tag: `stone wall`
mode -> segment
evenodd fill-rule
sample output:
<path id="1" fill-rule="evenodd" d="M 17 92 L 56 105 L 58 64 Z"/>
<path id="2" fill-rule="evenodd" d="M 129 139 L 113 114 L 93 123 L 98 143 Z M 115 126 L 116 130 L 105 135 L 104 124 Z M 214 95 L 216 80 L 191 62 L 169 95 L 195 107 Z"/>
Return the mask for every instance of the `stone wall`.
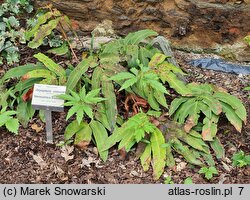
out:
<path id="1" fill-rule="evenodd" d="M 40 1 L 38 0 L 36 4 L 40 6 L 52 2 L 54 6 L 79 22 L 81 30 L 85 33 L 91 32 L 102 20 L 107 19 L 112 20 L 114 28 L 118 34 L 124 35 L 129 32 L 141 29 L 148 28 L 152 29 L 165 36 L 171 39 L 175 45 L 179 45 L 185 48 L 214 48 L 219 44 L 233 43 L 250 33 L 250 0 L 174 0 L 69 0 L 65 1 L 61 0 L 56 0 L 48 1 L 44 0 Z"/>

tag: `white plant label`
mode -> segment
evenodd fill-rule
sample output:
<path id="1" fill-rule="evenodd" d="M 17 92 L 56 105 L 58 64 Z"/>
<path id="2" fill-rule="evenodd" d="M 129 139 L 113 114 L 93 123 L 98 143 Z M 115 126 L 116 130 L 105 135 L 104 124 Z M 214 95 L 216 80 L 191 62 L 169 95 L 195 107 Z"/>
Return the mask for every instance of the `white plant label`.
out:
<path id="1" fill-rule="evenodd" d="M 65 94 L 66 90 L 66 86 L 49 85 L 43 84 L 35 84 L 34 87 L 32 99 L 32 106 L 36 109 L 43 110 L 41 109 L 47 110 L 58 111 L 63 110 L 63 108 L 64 100 L 58 98 L 57 96 L 61 94 Z"/>
<path id="2" fill-rule="evenodd" d="M 32 99 L 32 107 L 37 110 L 43 110 L 45 111 L 46 129 L 47 139 L 47 143 L 53 143 L 53 139 L 52 118 L 52 111 L 63 111 L 64 105 L 63 107 L 64 101 L 64 100 L 58 98 L 57 96 L 61 94 L 65 94 L 66 90 L 66 86 L 49 85 L 43 84 L 35 84 L 34 87 Z"/>

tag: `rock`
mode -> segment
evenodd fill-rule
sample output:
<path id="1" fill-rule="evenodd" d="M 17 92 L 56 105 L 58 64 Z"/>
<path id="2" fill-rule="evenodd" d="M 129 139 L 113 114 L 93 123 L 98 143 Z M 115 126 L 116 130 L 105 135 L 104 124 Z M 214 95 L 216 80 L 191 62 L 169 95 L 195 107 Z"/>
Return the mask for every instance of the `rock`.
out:
<path id="1" fill-rule="evenodd" d="M 83 1 L 71 0 L 66 1 L 58 0 L 38 0 L 36 5 L 42 6 L 48 3 L 52 3 L 57 8 L 62 11 L 70 17 L 78 21 L 80 30 L 82 30 L 84 34 L 88 34 L 101 22 L 106 19 L 112 21 L 114 30 L 121 36 L 140 29 L 149 28 L 170 39 L 175 46 L 180 46 L 191 49 L 216 49 L 218 45 L 223 45 L 228 43 L 232 44 L 247 35 L 250 31 L 250 0 L 243 0 L 170 0 L 166 1 L 160 0 L 148 0 L 144 1 L 140 0 L 129 1 L 125 0 L 81 0 Z M 102 35 L 104 31 L 102 26 L 97 32 Z"/>
<path id="2" fill-rule="evenodd" d="M 112 27 L 112 21 L 110 20 L 103 20 L 102 23 L 98 24 L 92 32 L 92 35 L 95 37 L 108 37 L 115 36 L 115 32 Z"/>
<path id="3" fill-rule="evenodd" d="M 219 54 L 228 59 L 235 60 L 242 62 L 250 62 L 250 47 L 248 45 L 241 41 L 240 41 L 230 45 L 224 45 L 219 53 Z"/>

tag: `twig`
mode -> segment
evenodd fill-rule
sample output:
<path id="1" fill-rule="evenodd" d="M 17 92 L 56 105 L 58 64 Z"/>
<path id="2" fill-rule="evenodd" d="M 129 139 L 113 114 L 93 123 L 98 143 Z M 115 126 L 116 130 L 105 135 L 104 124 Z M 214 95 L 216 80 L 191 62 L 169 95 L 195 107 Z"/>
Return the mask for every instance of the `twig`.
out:
<path id="1" fill-rule="evenodd" d="M 63 36 L 67 42 L 74 57 L 77 61 L 79 64 L 79 61 L 72 47 L 70 41 L 69 43 L 69 39 L 63 28 L 63 27 L 60 21 L 59 20 L 59 25 L 61 29 Z"/>

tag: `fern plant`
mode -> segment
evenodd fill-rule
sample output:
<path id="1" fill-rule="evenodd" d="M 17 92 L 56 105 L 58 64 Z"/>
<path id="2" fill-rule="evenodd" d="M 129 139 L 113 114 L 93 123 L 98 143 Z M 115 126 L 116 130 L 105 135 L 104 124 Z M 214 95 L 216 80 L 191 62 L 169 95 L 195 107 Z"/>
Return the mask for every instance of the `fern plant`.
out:
<path id="1" fill-rule="evenodd" d="M 113 41 L 107 44 L 105 44 L 97 55 L 98 59 L 99 59 L 93 71 L 91 83 L 93 89 L 102 88 L 102 93 L 106 99 L 103 106 L 103 111 L 101 114 L 97 114 L 98 117 L 102 116 L 101 121 L 105 123 L 105 127 L 112 132 L 117 122 L 118 116 L 118 111 L 116 99 L 116 88 L 112 82 L 109 78 L 119 73 L 123 72 L 127 72 L 127 67 L 131 68 L 135 68 L 136 70 L 140 70 L 140 63 L 147 68 L 149 61 L 156 52 L 159 52 L 159 50 L 153 47 L 150 42 L 149 37 L 155 36 L 158 34 L 151 30 L 142 30 L 132 33 L 128 34 L 125 38 L 120 38 Z M 155 99 L 152 93 L 151 96 L 151 101 L 155 108 L 158 109 L 159 103 Z M 165 107 L 166 105 L 161 92 L 159 100 Z M 144 91 L 141 91 L 141 95 L 145 97 Z M 122 84 L 122 81 L 116 81 L 120 84 Z M 108 123 L 105 122 L 107 117 Z M 132 71 L 131 75 L 134 73 Z M 153 75 L 155 78 L 157 76 Z"/>
<path id="2" fill-rule="evenodd" d="M 167 105 L 166 100 L 164 94 L 169 94 L 165 87 L 163 85 L 159 80 L 159 79 L 158 75 L 153 72 L 150 68 L 143 65 L 144 64 L 139 64 L 139 61 L 137 61 L 140 69 L 138 70 L 134 67 L 129 70 L 132 72 L 122 72 L 116 75 L 111 77 L 109 80 L 111 80 L 115 81 L 119 84 L 121 84 L 121 88 L 118 90 L 120 91 L 124 89 L 128 91 L 128 92 L 132 90 L 134 92 L 138 95 L 148 100 L 148 102 L 152 108 L 159 111 L 160 109 L 159 104 L 167 108 Z"/>
<path id="3" fill-rule="evenodd" d="M 184 96 L 173 100 L 170 107 L 169 114 L 174 116 L 175 120 L 182 124 L 185 124 L 185 131 L 188 132 L 194 127 L 198 124 L 199 120 L 202 120 L 203 124 L 202 129 L 202 136 L 204 140 L 211 141 L 213 140 L 217 132 L 217 124 L 220 116 L 223 112 L 227 118 L 237 131 L 241 132 L 243 122 L 246 123 L 246 110 L 244 106 L 240 100 L 233 96 L 225 92 L 218 90 L 215 86 L 208 84 L 203 84 L 199 85 L 194 83 L 191 83 L 186 86 L 188 91 L 192 91 L 188 94 L 188 93 Z"/>
<path id="4" fill-rule="evenodd" d="M 154 125 L 149 121 L 149 117 L 144 113 L 139 113 L 132 117 L 119 128 L 117 128 L 104 144 L 103 150 L 106 150 L 118 142 L 119 142 L 118 150 L 124 148 L 127 152 L 137 143 L 141 141 L 145 142 L 147 145 L 144 152 L 141 157 L 142 166 L 146 172 L 149 168 L 151 160 L 153 158 L 152 164 L 154 172 L 154 178 L 157 179 L 160 177 L 164 170 L 166 157 L 166 149 L 161 147 L 165 142 L 164 137 L 160 130 Z M 149 138 L 148 140 L 145 138 Z"/>
<path id="5" fill-rule="evenodd" d="M 145 144 L 139 149 L 141 149 L 139 157 L 144 171 L 147 171 L 152 163 L 154 178 L 158 179 L 164 171 L 165 166 L 173 167 L 176 164 L 173 156 L 173 151 L 183 156 L 189 163 L 200 166 L 205 166 L 205 161 L 210 166 L 215 166 L 214 162 L 208 146 L 202 139 L 200 134 L 193 130 L 188 135 L 183 129 L 183 128 L 174 122 L 168 121 L 163 121 L 156 127 L 151 121 L 152 117 L 151 117 L 145 113 L 138 113 L 138 114 L 130 118 L 118 128 L 116 128 L 112 135 L 110 135 L 103 146 L 102 150 L 106 150 L 118 143 L 118 149 L 124 148 L 128 153 L 136 143 Z M 211 142 L 211 146 L 218 157 L 222 156 L 220 150 L 222 147 L 218 140 Z"/>
<path id="6" fill-rule="evenodd" d="M 73 91 L 70 91 L 69 94 L 59 95 L 59 97 L 67 101 L 64 105 L 67 106 L 71 106 L 68 112 L 66 119 L 67 121 L 72 115 L 76 114 L 76 119 L 68 125 L 66 129 L 64 134 L 66 142 L 72 139 L 75 135 L 74 141 L 73 139 L 74 143 L 81 148 L 86 148 L 90 142 L 93 134 L 93 137 L 99 152 L 101 158 L 105 161 L 107 160 L 108 150 L 103 151 L 101 148 L 103 144 L 106 140 L 108 136 L 107 131 L 103 124 L 96 120 L 95 121 L 95 116 L 94 112 L 100 102 L 104 101 L 106 99 L 99 97 L 100 89 L 95 89 L 88 92 L 87 93 L 84 85 L 79 92 L 79 94 Z M 84 119 L 84 114 L 92 120 L 88 123 L 86 119 Z"/>
<path id="7" fill-rule="evenodd" d="M 66 72 L 63 67 L 62 67 L 56 63 L 51 59 L 45 55 L 41 53 L 38 53 L 33 56 L 39 60 L 39 61 L 43 63 L 46 68 L 45 69 L 41 69 L 33 70 L 25 74 L 24 77 L 25 79 L 34 78 L 43 78 L 43 80 L 39 83 L 44 84 L 52 84 L 59 85 L 57 84 L 64 85 L 66 84 Z"/>
<path id="8" fill-rule="evenodd" d="M 34 109 L 32 109 L 30 101 L 32 96 L 33 91 L 33 87 L 35 83 L 48 84 L 57 84 L 66 85 L 66 72 L 61 66 L 57 64 L 52 60 L 43 54 L 39 53 L 33 56 L 43 63 L 29 64 L 11 69 L 7 72 L 4 75 L 0 80 L 0 84 L 2 92 L 2 97 L 0 102 L 3 107 L 6 106 L 10 107 L 12 109 L 17 102 L 16 110 L 17 112 L 17 118 L 22 124 L 25 128 L 27 126 L 28 122 L 33 116 L 35 112 Z M 15 84 L 6 89 L 6 82 L 15 77 L 19 81 Z"/>
<path id="9" fill-rule="evenodd" d="M 70 70 L 68 74 L 66 74 L 67 68 L 66 70 L 61 66 L 45 55 L 40 53 L 34 55 L 40 62 L 33 64 L 28 64 L 21 66 L 16 67 L 9 70 L 4 75 L 0 80 L 0 91 L 1 95 L 0 100 L 0 105 L 3 107 L 7 106 L 13 109 L 17 102 L 16 110 L 17 108 L 17 117 L 24 127 L 26 127 L 29 121 L 33 116 L 35 111 L 32 109 L 30 101 L 32 96 L 33 91 L 33 87 L 35 83 L 46 84 L 66 85 L 68 90 L 75 90 L 77 85 L 82 84 L 82 75 L 87 71 L 89 67 L 92 67 L 96 65 L 95 60 L 91 57 L 82 61 L 72 70 Z M 7 83 L 13 78 L 17 80 L 14 85 L 11 85 L 6 88 Z M 43 118 L 42 112 L 39 112 L 41 117 Z"/>
<path id="10" fill-rule="evenodd" d="M 147 66 L 150 58 L 157 52 L 159 52 L 159 50 L 158 50 L 151 45 L 150 42 L 146 42 L 146 38 L 147 39 L 152 36 L 156 36 L 158 35 L 155 31 L 146 29 L 147 30 L 141 30 L 133 33 L 129 33 L 125 38 L 121 38 L 113 41 L 105 45 L 99 55 L 100 61 L 100 63 L 105 64 L 112 65 L 116 64 L 120 62 L 126 61 L 128 67 L 136 67 L 138 64 L 137 60 L 139 59 L 141 63 L 145 66 Z"/>

